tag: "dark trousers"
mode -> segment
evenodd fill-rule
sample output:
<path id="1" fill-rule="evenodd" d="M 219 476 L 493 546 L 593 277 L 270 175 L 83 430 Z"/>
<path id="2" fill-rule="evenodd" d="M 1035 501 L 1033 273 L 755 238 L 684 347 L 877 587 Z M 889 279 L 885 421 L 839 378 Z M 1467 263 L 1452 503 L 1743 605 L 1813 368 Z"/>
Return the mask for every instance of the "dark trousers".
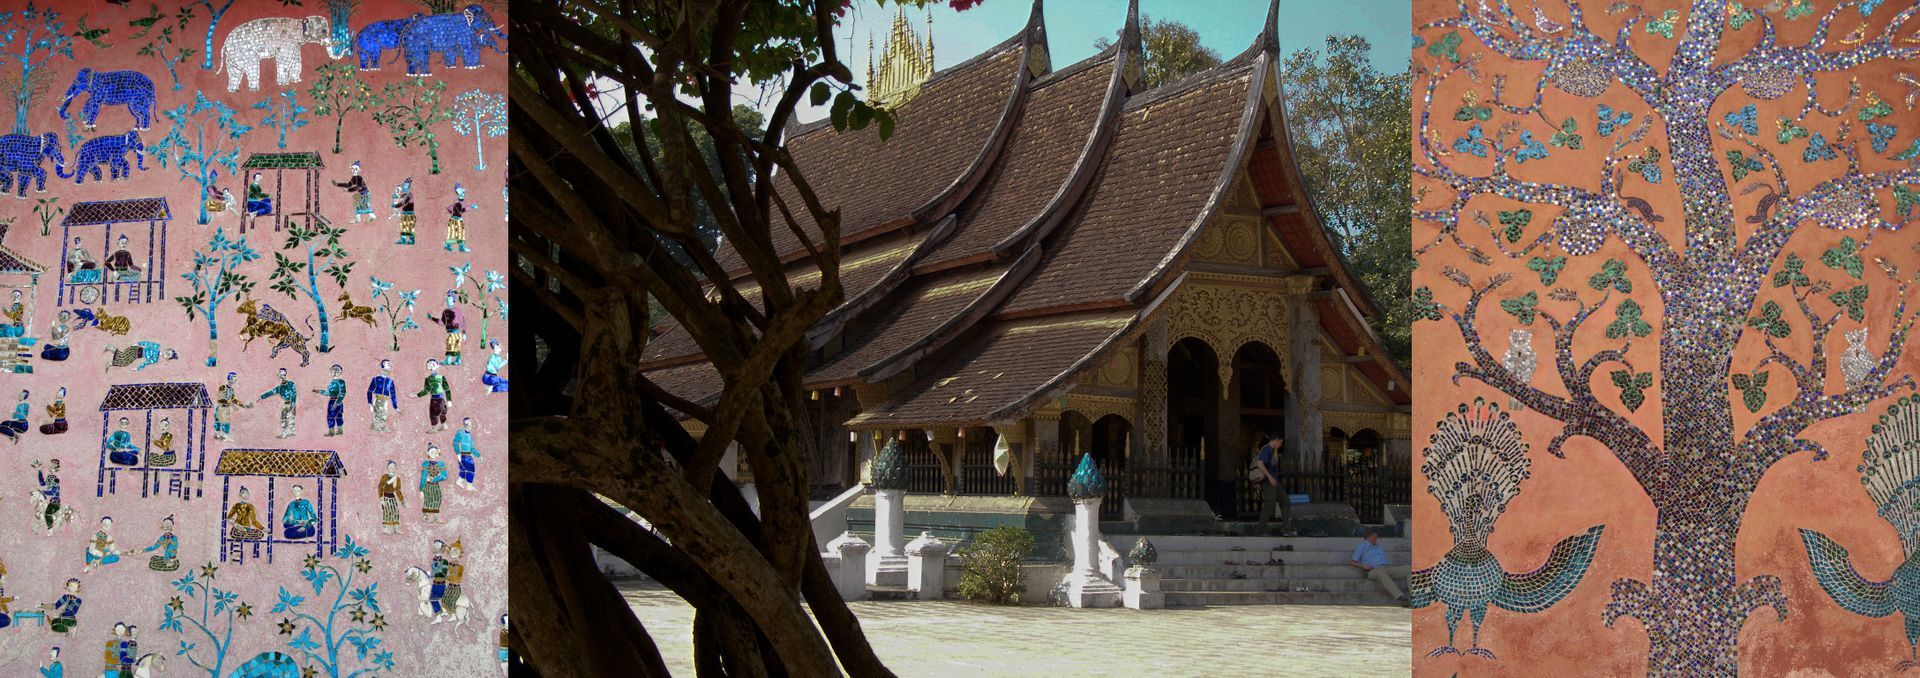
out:
<path id="1" fill-rule="evenodd" d="M 1290 518 L 1291 510 L 1291 504 L 1288 498 L 1283 495 L 1281 488 L 1278 484 L 1270 483 L 1263 483 L 1263 496 L 1259 524 L 1263 526 L 1268 524 L 1277 511 L 1283 527 Z"/>

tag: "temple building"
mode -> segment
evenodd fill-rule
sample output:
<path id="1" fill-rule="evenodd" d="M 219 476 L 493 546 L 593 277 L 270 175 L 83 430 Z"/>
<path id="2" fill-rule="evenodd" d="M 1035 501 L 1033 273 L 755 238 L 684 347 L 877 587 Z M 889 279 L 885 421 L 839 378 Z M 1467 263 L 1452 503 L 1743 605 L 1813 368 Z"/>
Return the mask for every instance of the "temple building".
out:
<path id="1" fill-rule="evenodd" d="M 870 98 L 890 109 L 898 125 L 886 142 L 873 130 L 836 132 L 826 121 L 789 126 L 787 147 L 825 206 L 840 209 L 843 303 L 810 330 L 808 383 L 812 481 L 823 498 L 861 482 L 876 451 L 890 438 L 903 440 L 910 491 L 930 494 L 1029 497 L 1062 496 L 1068 475 L 1083 454 L 1091 455 L 1108 478 L 1109 516 L 1131 515 L 1127 499 L 1177 499 L 1231 521 L 1250 518 L 1258 511 L 1259 489 L 1247 480 L 1250 458 L 1265 433 L 1284 432 L 1287 488 L 1316 502 L 1352 505 L 1363 523 L 1387 523 L 1382 506 L 1409 501 L 1410 426 L 1407 379 L 1368 324 L 1381 311 L 1346 264 L 1306 192 L 1285 117 L 1273 20 L 1247 50 L 1213 69 L 1147 89 L 1136 9 L 1130 9 L 1114 46 L 1074 64 L 1054 65 L 1038 1 L 1028 24 L 1005 41 L 948 69 L 932 70 L 932 44 L 898 16 L 877 67 L 869 65 Z M 669 319 L 657 329 L 642 361 L 648 378 L 681 398 L 711 403 L 722 381 L 686 333 Z M 821 275 L 787 223 L 775 223 L 771 236 L 784 251 L 795 286 L 816 283 Z M 717 255 L 749 300 L 757 290 L 740 258 L 723 242 Z M 788 204 L 801 204 L 785 174 L 776 187 Z M 797 228 L 821 243 L 818 226 L 802 213 Z M 1003 475 L 994 462 L 1002 442 L 1009 462 Z"/>

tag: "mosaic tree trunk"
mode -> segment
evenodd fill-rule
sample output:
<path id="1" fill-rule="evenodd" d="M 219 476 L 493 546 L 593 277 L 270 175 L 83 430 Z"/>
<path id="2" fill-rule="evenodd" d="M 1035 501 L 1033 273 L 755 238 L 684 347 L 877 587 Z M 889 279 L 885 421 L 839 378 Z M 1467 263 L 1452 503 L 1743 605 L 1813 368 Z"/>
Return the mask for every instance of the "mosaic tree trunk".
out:
<path id="1" fill-rule="evenodd" d="M 1426 320 L 1452 320 L 1467 348 L 1454 373 L 1500 391 L 1561 426 L 1547 448 L 1556 457 L 1572 437 L 1595 438 L 1630 472 L 1657 510 L 1651 577 L 1615 580 L 1605 622 L 1633 616 L 1649 634 L 1649 672 L 1658 675 L 1734 675 L 1738 669 L 1737 638 L 1749 616 L 1767 606 L 1783 621 L 1789 608 L 1778 577 L 1764 573 L 1741 582 L 1736 575 L 1735 544 L 1746 509 L 1767 468 L 1799 451 L 1823 460 L 1826 451 L 1797 435 L 1816 422 L 1854 413 L 1875 400 L 1914 389 L 1913 377 L 1894 371 L 1913 321 L 1904 308 L 1910 278 L 1875 256 L 1887 282 L 1866 274 L 1862 261 L 1876 233 L 1900 225 L 1883 219 L 1883 203 L 1903 221 L 1920 199 L 1902 184 L 1920 181 L 1912 156 L 1870 157 L 1861 136 L 1874 136 L 1872 154 L 1888 152 L 1890 106 L 1855 87 L 1837 110 L 1822 104 L 1813 73 L 1857 71 L 1863 63 L 1920 56 L 1920 49 L 1894 46 L 1902 27 L 1920 8 L 1892 8 L 1872 17 L 1876 3 L 1840 2 L 1821 18 L 1804 8 L 1774 16 L 1722 0 L 1696 0 L 1684 11 L 1613 4 L 1608 19 L 1546 5 L 1524 21 L 1509 9 L 1433 3 L 1415 16 L 1440 18 L 1417 28 L 1426 87 L 1416 138 L 1416 220 L 1441 227 L 1420 254 L 1451 243 L 1478 266 L 1439 272 L 1467 294 L 1447 301 L 1417 281 L 1416 299 Z M 1545 390 L 1501 364 L 1482 336 L 1482 302 L 1517 279 L 1522 289 L 1500 296 L 1498 308 L 1524 327 L 1541 318 L 1553 331 L 1555 385 Z M 1869 293 L 1900 298 L 1882 350 L 1858 356 L 1843 387 L 1828 385 L 1829 333 L 1838 326 L 1866 323 Z M 1491 98 L 1448 80 L 1463 73 L 1484 84 L 1481 69 L 1506 61 L 1550 62 L 1537 82 L 1505 92 L 1508 74 L 1494 75 Z M 1535 174 L 1525 163 L 1584 148 L 1612 149 L 1575 179 L 1559 183 L 1574 167 Z M 1623 88 L 1640 101 L 1629 111 L 1596 104 L 1597 117 L 1568 113 L 1562 93 L 1590 99 Z M 1829 26 L 1843 10 L 1878 19 L 1836 50 L 1826 49 Z M 1840 241 L 1813 265 L 1787 247 L 1798 233 Z M 1765 371 L 1790 373 L 1792 400 L 1766 408 Z M 1820 22 L 1804 44 L 1784 45 L 1775 24 L 1806 18 Z M 1807 167 L 1839 156 L 1849 165 L 1842 176 L 1807 183 Z M 1661 407 L 1656 438 L 1648 417 L 1633 416 L 1656 386 Z M 1625 260 L 1609 258 L 1589 277 L 1604 245 L 1616 238 L 1631 253 Z M 1724 40 L 1758 34 L 1758 44 L 1741 54 L 1720 54 Z M 1764 357 L 1754 374 L 1736 374 L 1735 357 L 1745 352 Z M 1760 134 L 1759 106 L 1780 113 L 1777 133 Z M 1585 321 L 1610 308 L 1611 323 L 1576 340 Z M 1806 106 L 1770 105 L 1805 81 Z M 1664 72 L 1641 58 L 1677 41 Z M 1681 204 L 1659 204 L 1663 178 L 1680 188 Z M 1744 431 L 1736 430 L 1736 403 L 1761 416 Z M 1462 105 L 1444 122 L 1453 105 L 1435 103 L 1438 91 L 1458 92 Z M 1498 210 L 1498 222 L 1468 204 L 1526 207 Z M 1657 336 L 1658 353 L 1634 349 L 1636 339 Z M 1589 289 L 1556 280 L 1578 268 Z M 1641 302 L 1655 298 L 1659 317 L 1642 320 Z M 1544 230 L 1532 221 L 1535 208 L 1553 217 Z M 1662 44 L 1641 52 L 1628 46 L 1639 39 Z M 1808 332 L 1811 348 L 1792 338 L 1795 331 Z M 1604 349 L 1580 350 L 1604 334 Z M 1805 322 L 1785 318 L 1796 305 Z M 1657 354 L 1657 369 L 1637 368 Z M 1863 242 L 1833 232 L 1859 231 Z"/>

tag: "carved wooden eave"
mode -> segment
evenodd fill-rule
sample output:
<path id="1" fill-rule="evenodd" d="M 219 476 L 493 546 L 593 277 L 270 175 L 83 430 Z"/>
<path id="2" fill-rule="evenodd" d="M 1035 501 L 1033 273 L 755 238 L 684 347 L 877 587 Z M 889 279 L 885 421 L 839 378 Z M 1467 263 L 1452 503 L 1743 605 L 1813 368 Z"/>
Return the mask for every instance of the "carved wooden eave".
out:
<path id="1" fill-rule="evenodd" d="M 1146 327 L 1149 319 L 1160 309 L 1185 277 L 1183 272 L 1168 289 L 1139 310 L 1124 327 L 1073 364 L 1065 371 L 1026 396 L 992 413 L 988 418 L 994 423 L 1011 423 L 1023 418 L 1040 404 L 1052 401 L 1069 392 L 1110 357 L 1110 350 L 1134 342 Z"/>

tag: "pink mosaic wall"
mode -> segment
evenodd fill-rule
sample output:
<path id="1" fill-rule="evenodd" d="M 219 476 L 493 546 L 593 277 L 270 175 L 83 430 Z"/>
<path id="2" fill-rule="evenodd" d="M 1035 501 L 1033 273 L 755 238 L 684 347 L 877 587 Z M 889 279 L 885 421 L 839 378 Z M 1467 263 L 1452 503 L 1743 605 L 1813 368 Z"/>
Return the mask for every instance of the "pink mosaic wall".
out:
<path id="1" fill-rule="evenodd" d="M 11 420 L 24 390 L 25 421 L 0 425 L 0 603 L 0 673 L 25 676 L 59 645 L 66 675 L 96 675 L 127 659 L 157 675 L 348 676 L 358 672 L 470 677 L 495 672 L 506 596 L 506 396 L 484 383 L 493 338 L 505 354 L 505 39 L 485 27 L 505 23 L 504 3 L 389 24 L 429 8 L 395 0 L 238 1 L 133 3 L 3 0 L 0 11 L 0 133 L 0 161 L 7 189 L 0 199 L 0 312 L 20 293 L 17 317 L 0 318 L 0 420 Z M 452 288 L 463 340 L 461 361 L 439 368 L 451 393 L 446 429 L 429 431 L 428 359 L 450 362 L 444 312 Z M 398 403 L 385 432 L 375 430 L 367 393 L 382 360 L 391 360 Z M 431 443 L 444 470 L 438 519 L 424 511 L 423 469 Z M 397 527 L 386 528 L 377 487 L 392 461 L 401 498 Z M 426 608 L 435 570 L 459 585 L 459 601 L 438 618 Z M 283 437 L 276 375 L 283 368 L 297 395 L 291 436 Z M 463 482 L 456 434 L 470 416 L 475 472 L 470 490 Z M 61 503 L 48 530 L 41 475 L 57 459 Z M 415 243 L 403 245 L 400 184 L 409 177 L 417 216 Z M 327 390 L 333 364 L 341 366 L 343 422 L 329 431 Z M 244 488 L 264 536 L 255 541 L 235 507 Z M 56 603 L 77 578 L 81 605 L 68 625 Z M 67 431 L 58 433 L 49 409 L 63 389 Z M 171 517 L 178 558 L 166 559 L 162 520 Z M 463 211 L 464 242 L 449 241 L 449 215 Z M 436 567 L 435 540 L 464 547 Z M 218 404 L 230 371 L 239 407 Z M 135 627 L 131 649 L 115 636 L 117 623 Z M 17 97 L 24 55 L 30 99 Z M 84 84 L 62 114 L 63 94 L 78 80 Z M 223 415 L 231 422 L 230 440 L 212 430 Z M 371 57 L 384 29 L 392 31 L 388 48 Z M 111 545 L 94 538 L 109 515 Z M 350 182 L 357 161 L 366 192 Z M 90 550 L 117 562 L 89 563 Z"/>

